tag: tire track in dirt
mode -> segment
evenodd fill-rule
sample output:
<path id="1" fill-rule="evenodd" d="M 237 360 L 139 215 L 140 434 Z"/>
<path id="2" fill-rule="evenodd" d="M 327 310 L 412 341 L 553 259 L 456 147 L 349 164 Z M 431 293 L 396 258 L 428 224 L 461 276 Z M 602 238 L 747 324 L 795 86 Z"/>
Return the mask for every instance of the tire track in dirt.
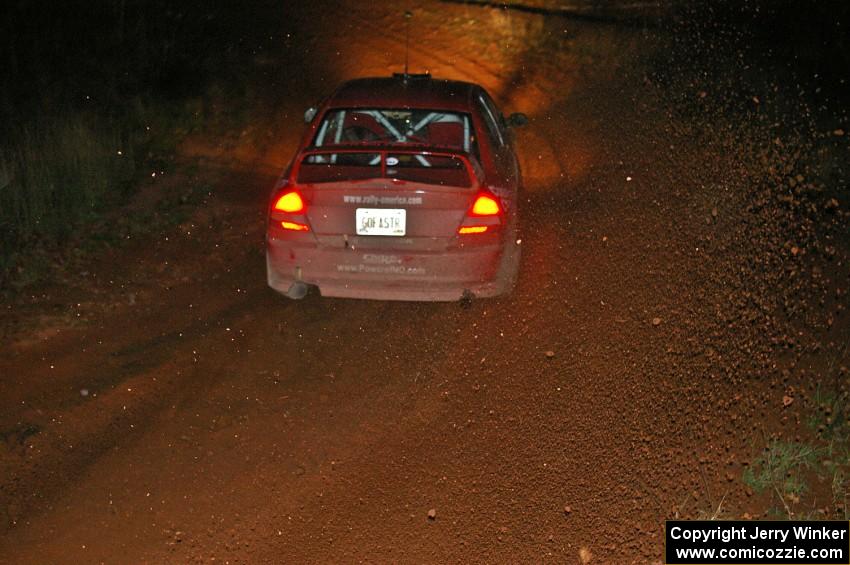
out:
<path id="1" fill-rule="evenodd" d="M 82 480 L 104 455 L 121 444 L 131 445 L 138 429 L 170 403 L 203 382 L 204 374 L 197 365 L 199 353 L 215 348 L 211 343 L 214 334 L 240 318 L 254 306 L 244 295 L 222 303 L 215 288 L 198 291 L 196 283 L 186 281 L 170 288 L 162 303 L 162 293 L 151 306 L 120 307 L 116 318 L 98 326 L 63 331 L 60 349 L 51 341 L 21 349 L 13 356 L 0 360 L 3 372 L 13 377 L 5 385 L 2 429 L 16 430 L 22 426 L 35 431 L 19 441 L 17 448 L 9 444 L 2 460 L 3 480 L 0 486 L 8 525 L 16 524 L 33 509 L 44 508 L 67 484 Z M 238 252 L 239 258 L 258 281 L 253 285 L 256 295 L 265 290 L 254 256 Z M 29 379 L 49 377 L 49 387 L 31 387 Z M 226 177 L 224 183 L 246 182 L 240 171 Z M 136 267 L 145 272 L 156 259 L 150 255 Z M 166 316 L 169 323 L 163 327 L 163 309 L 174 313 Z M 210 273 L 198 278 L 205 279 L 215 275 Z"/>

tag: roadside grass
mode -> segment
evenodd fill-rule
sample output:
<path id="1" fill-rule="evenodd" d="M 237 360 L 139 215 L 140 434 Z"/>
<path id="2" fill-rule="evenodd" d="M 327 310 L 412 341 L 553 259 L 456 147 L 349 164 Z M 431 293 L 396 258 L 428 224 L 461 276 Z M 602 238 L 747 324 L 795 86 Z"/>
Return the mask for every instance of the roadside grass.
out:
<path id="1" fill-rule="evenodd" d="M 758 309 L 739 303 L 736 308 L 754 332 L 751 344 L 765 338 L 782 349 L 766 345 L 764 358 L 788 368 L 787 351 L 797 356 L 790 369 L 805 362 L 806 371 L 788 371 L 788 384 L 811 393 L 797 396 L 797 403 L 781 415 L 790 429 L 799 415 L 801 425 L 780 437 L 769 432 L 783 425 L 770 419 L 751 423 L 765 428 L 766 437 L 756 439 L 752 455 L 740 479 L 748 489 L 761 495 L 754 504 L 767 504 L 767 514 L 777 518 L 850 518 L 847 504 L 850 479 L 849 375 L 839 362 L 846 363 L 848 334 L 838 335 L 846 302 L 847 219 L 845 105 L 841 105 L 846 86 L 840 73 L 819 76 L 810 66 L 781 57 L 764 48 L 778 45 L 769 37 L 773 27 L 759 11 L 770 3 L 755 2 L 746 6 L 726 1 L 715 3 L 682 3 L 681 32 L 673 35 L 670 50 L 661 50 L 646 80 L 669 97 L 670 113 L 681 133 L 725 153 L 733 153 L 738 166 L 729 168 L 730 185 L 740 187 L 741 201 L 732 206 L 705 191 L 701 205 L 710 211 L 717 202 L 717 212 L 740 237 L 726 251 L 741 253 L 741 264 L 762 264 L 742 278 L 719 272 L 717 278 L 724 286 L 742 289 Z M 723 518 L 723 500 L 709 497 L 709 504 L 698 513 L 705 519 Z M 828 35 L 840 31 L 823 12 L 807 19 L 810 26 L 817 21 Z M 797 10 L 777 10 L 768 15 L 784 25 L 796 23 Z M 744 378 L 768 380 L 773 369 L 755 370 Z M 815 379 L 822 384 L 814 390 L 808 387 Z M 801 44 L 813 36 L 800 33 Z M 746 219 L 736 214 L 743 204 Z"/>
<path id="2" fill-rule="evenodd" d="M 36 121 L 20 128 L 14 144 L 8 144 L 3 151 L 5 185 L 0 193 L 0 247 L 0 267 L 4 272 L 17 263 L 22 249 L 39 240 L 58 241 L 67 238 L 76 226 L 96 215 L 109 192 L 123 192 L 132 177 L 135 165 L 132 155 L 122 156 L 120 136 L 114 129 L 98 125 L 95 120 L 82 115 L 72 115 L 52 120 L 49 124 Z"/>
<path id="3" fill-rule="evenodd" d="M 823 519 L 828 513 L 841 519 L 850 519 L 848 504 L 850 497 L 850 423 L 846 393 L 831 391 L 819 385 L 813 396 L 811 410 L 806 422 L 814 438 L 807 441 L 793 441 L 771 440 L 745 471 L 742 477 L 743 482 L 757 493 L 767 493 L 774 503 L 769 512 L 777 517 L 804 519 Z M 823 497 L 828 497 L 828 508 L 823 506 Z"/>
<path id="4" fill-rule="evenodd" d="M 691 513 L 696 520 L 708 520 L 712 521 L 734 519 L 725 504 L 728 493 L 724 493 L 719 499 L 714 498 L 707 480 L 703 473 L 703 486 L 708 499 L 701 504 L 697 505 Z M 676 510 L 674 517 L 676 519 L 681 519 L 687 515 L 688 505 L 694 495 L 690 492 L 688 492 L 685 499 Z"/>
<path id="5" fill-rule="evenodd" d="M 216 139 L 240 131 L 251 114 L 248 86 L 255 54 L 280 51 L 279 39 L 285 14 L 276 3 L 259 0 L 247 11 L 243 6 L 214 3 L 175 3 L 159 0 L 142 3 L 112 0 L 83 5 L 58 6 L 46 0 L 14 4 L 0 19 L 0 27 L 6 48 L 0 56 L 0 121 L 5 126 L 0 129 L 0 294 L 8 294 L 49 279 L 70 258 L 97 247 L 118 243 L 110 229 L 101 229 L 100 224 L 113 221 L 153 171 L 169 171 L 177 146 L 186 135 L 202 133 Z M 157 228 L 157 221 L 138 222 L 130 218 L 128 229 L 137 234 Z M 169 211 L 158 206 L 153 218 L 179 222 Z"/>
<path id="6" fill-rule="evenodd" d="M 818 386 L 814 398 L 814 409 L 808 420 L 807 424 L 825 444 L 821 449 L 819 462 L 823 472 L 830 480 L 833 508 L 843 509 L 842 519 L 850 519 L 850 510 L 847 505 L 850 492 L 850 412 L 848 392 L 838 385 L 831 390 Z"/>
<path id="7" fill-rule="evenodd" d="M 809 488 L 804 474 L 816 464 L 820 449 L 808 443 L 771 440 L 760 455 L 743 473 L 743 482 L 757 493 L 769 492 L 782 507 L 785 516 L 790 519 L 795 516 L 794 507 Z"/>
<path id="8" fill-rule="evenodd" d="M 814 409 L 807 419 L 807 424 L 810 430 L 814 431 L 819 437 L 827 438 L 831 443 L 845 444 L 850 437 L 850 406 L 848 406 L 849 396 L 847 392 L 835 386 L 828 389 L 820 384 L 816 389 L 812 401 L 814 405 Z"/>
<path id="9" fill-rule="evenodd" d="M 79 112 L 42 120 L 34 120 L 20 127 L 14 136 L 14 143 L 3 144 L 0 177 L 3 185 L 0 189 L 0 288 L 15 291 L 48 279 L 55 269 L 61 268 L 62 261 L 56 258 L 66 251 L 76 257 L 103 247 L 120 243 L 119 230 L 99 225 L 111 219 L 110 213 L 126 205 L 150 170 L 165 169 L 166 156 L 173 154 L 181 136 L 200 126 L 197 115 L 179 104 L 135 99 L 124 116 L 107 120 L 87 112 Z M 129 228 L 131 235 L 138 235 L 182 220 L 173 217 L 165 204 L 158 204 L 156 210 L 141 221 L 137 218 L 131 219 Z"/>

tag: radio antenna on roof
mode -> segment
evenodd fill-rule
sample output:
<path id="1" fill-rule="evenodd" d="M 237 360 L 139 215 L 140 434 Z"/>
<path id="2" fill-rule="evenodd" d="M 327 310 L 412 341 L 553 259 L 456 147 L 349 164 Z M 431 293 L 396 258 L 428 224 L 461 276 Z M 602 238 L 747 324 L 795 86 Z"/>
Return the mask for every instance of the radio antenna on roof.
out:
<path id="1" fill-rule="evenodd" d="M 406 85 L 409 75 L 409 51 L 410 29 L 410 20 L 412 17 L 412 12 L 408 10 L 404 13 L 406 32 L 405 58 L 404 75 L 403 81 Z"/>

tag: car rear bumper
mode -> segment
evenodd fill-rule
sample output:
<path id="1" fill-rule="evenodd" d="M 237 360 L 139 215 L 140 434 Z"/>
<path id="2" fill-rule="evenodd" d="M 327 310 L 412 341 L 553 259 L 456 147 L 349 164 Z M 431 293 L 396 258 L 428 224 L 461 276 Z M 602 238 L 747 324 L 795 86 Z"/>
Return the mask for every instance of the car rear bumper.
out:
<path id="1" fill-rule="evenodd" d="M 371 250 L 322 247 L 314 243 L 305 243 L 269 238 L 267 242 L 267 259 L 268 285 L 285 295 L 294 283 L 301 282 L 318 287 L 322 296 L 392 300 L 427 301 L 455 301 L 470 293 L 477 297 L 488 297 L 500 294 L 506 290 L 498 279 L 503 248 L 502 244 L 466 246 L 440 252 L 406 252 L 395 250 Z"/>

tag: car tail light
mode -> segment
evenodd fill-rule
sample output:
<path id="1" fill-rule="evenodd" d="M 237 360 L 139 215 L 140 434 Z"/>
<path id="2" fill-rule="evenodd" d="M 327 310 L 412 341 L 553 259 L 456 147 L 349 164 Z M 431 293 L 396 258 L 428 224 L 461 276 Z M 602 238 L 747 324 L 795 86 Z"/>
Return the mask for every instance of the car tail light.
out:
<path id="1" fill-rule="evenodd" d="M 502 208 L 500 201 L 495 195 L 486 192 L 482 192 L 477 195 L 470 208 L 464 220 L 458 230 L 458 235 L 481 234 L 487 232 L 498 227 L 501 222 Z"/>
<path id="2" fill-rule="evenodd" d="M 304 214 L 306 210 L 306 207 L 302 198 L 298 191 L 287 191 L 279 197 L 274 206 L 274 210 L 287 213 L 296 214 Z"/>
<path id="3" fill-rule="evenodd" d="M 306 225 L 298 222 L 286 221 L 281 221 L 281 227 L 287 230 L 298 231 L 309 231 L 309 227 Z"/>
<path id="4" fill-rule="evenodd" d="M 275 200 L 271 212 L 271 221 L 278 225 L 285 230 L 306 232 L 311 231 L 305 217 L 307 207 L 303 198 L 298 190 L 290 188 L 285 190 Z"/>
<path id="5" fill-rule="evenodd" d="M 492 216 L 500 214 L 501 210 L 501 207 L 497 198 L 487 194 L 479 194 L 473 204 L 470 211 L 470 215 L 479 217 L 484 216 Z"/>

